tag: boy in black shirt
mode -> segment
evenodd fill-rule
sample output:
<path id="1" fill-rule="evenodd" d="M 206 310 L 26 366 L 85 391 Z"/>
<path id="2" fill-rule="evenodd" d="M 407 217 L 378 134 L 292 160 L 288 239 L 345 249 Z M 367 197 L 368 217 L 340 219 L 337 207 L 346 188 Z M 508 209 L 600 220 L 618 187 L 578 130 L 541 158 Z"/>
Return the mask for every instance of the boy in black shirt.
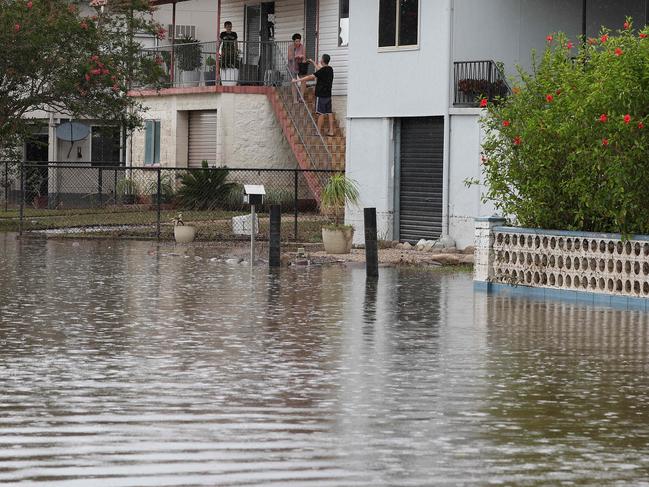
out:
<path id="1" fill-rule="evenodd" d="M 237 33 L 233 31 L 232 30 L 232 22 L 228 21 L 227 20 L 224 24 L 224 26 L 225 30 L 220 33 L 220 37 L 221 41 L 237 41 L 238 37 Z"/>
<path id="2" fill-rule="evenodd" d="M 300 78 L 299 76 L 292 82 L 299 83 L 316 80 L 316 87 L 315 91 L 316 97 L 316 112 L 318 115 L 317 123 L 319 132 L 323 132 L 325 115 L 328 118 L 329 128 L 328 136 L 334 136 L 334 115 L 332 111 L 332 87 L 334 76 L 334 70 L 329 66 L 330 58 L 329 54 L 323 54 L 319 65 L 309 58 L 309 62 L 313 64 L 316 68 L 316 73 Z"/>

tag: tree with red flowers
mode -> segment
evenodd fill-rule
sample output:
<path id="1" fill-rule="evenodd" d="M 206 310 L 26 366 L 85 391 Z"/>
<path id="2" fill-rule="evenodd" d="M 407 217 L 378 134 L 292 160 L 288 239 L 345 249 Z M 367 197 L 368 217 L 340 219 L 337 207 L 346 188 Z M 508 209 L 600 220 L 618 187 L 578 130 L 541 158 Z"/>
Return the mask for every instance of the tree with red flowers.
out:
<path id="1" fill-rule="evenodd" d="M 487 134 L 483 144 L 483 155 L 488 162 L 482 166 L 487 189 L 485 195 L 518 224 L 531 227 L 603 232 L 649 233 L 649 207 L 646 196 L 649 185 L 649 128 L 649 65 L 649 27 L 640 32 L 634 31 L 631 18 L 615 32 L 604 29 L 598 38 L 573 43 L 562 33 L 553 33 L 544 53 L 538 57 L 533 54 L 533 69 L 531 74 L 520 69 L 510 97 L 498 104 L 488 104 L 483 122 Z M 578 54 L 572 48 L 579 45 Z"/>
<path id="2" fill-rule="evenodd" d="M 140 55 L 139 45 L 133 39 L 133 32 L 158 33 L 160 26 L 152 20 L 152 12 L 146 0 L 121 0 L 109 2 L 105 7 L 97 7 L 82 15 L 76 5 L 65 0 L 0 0 L 0 120 L 0 155 L 18 144 L 31 131 L 30 122 L 26 115 L 39 110 L 51 111 L 75 118 L 94 118 L 132 130 L 139 125 L 141 117 L 138 102 L 128 95 L 129 86 L 140 84 L 154 85 L 160 80 L 161 70 L 155 59 Z"/>

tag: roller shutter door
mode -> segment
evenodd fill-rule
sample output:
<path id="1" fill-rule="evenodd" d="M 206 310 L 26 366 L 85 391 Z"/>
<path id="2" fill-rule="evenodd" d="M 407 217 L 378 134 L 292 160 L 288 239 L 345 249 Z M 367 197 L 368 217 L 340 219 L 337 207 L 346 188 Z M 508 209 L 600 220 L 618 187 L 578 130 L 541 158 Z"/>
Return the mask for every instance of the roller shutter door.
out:
<path id="1" fill-rule="evenodd" d="M 443 165 L 444 121 L 443 117 L 414 117 L 401 119 L 400 128 L 399 234 L 401 240 L 414 242 L 423 239 L 434 239 L 439 237 L 442 232 L 443 196 Z"/>
<path id="2" fill-rule="evenodd" d="M 193 111 L 189 112 L 189 128 L 188 167 L 201 167 L 202 160 L 207 160 L 210 165 L 216 164 L 217 130 L 217 110 L 211 111 Z"/>

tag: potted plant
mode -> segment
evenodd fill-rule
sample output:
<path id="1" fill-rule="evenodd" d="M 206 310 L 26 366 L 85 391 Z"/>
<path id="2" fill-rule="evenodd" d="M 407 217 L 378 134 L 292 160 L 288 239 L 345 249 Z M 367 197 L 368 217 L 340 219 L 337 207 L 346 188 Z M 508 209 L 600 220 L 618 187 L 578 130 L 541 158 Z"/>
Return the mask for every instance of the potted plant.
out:
<path id="1" fill-rule="evenodd" d="M 354 230 L 353 226 L 344 224 L 344 218 L 345 204 L 357 205 L 359 200 L 359 191 L 356 183 L 342 174 L 338 174 L 331 177 L 321 193 L 321 209 L 332 218 L 332 222 L 322 228 L 322 237 L 325 251 L 330 254 L 346 254 L 351 252 Z"/>
<path id="2" fill-rule="evenodd" d="M 214 86 L 216 83 L 216 62 L 215 58 L 210 55 L 205 61 L 205 65 L 206 69 L 204 73 L 205 86 Z"/>
<path id="3" fill-rule="evenodd" d="M 196 228 L 192 226 L 185 225 L 181 213 L 178 213 L 176 217 L 172 219 L 174 226 L 174 233 L 175 241 L 182 244 L 191 242 L 194 240 L 196 232 Z"/>
<path id="4" fill-rule="evenodd" d="M 178 67 L 181 72 L 181 81 L 184 86 L 197 86 L 200 79 L 200 73 L 199 69 L 202 64 L 202 48 L 198 41 L 190 36 L 185 36 L 179 40 L 179 43 L 175 46 L 176 52 L 176 60 Z"/>
<path id="5" fill-rule="evenodd" d="M 139 189 L 137 183 L 131 178 L 126 178 L 122 179 L 117 183 L 116 190 L 119 204 L 130 205 L 135 204 Z"/>
<path id="6" fill-rule="evenodd" d="M 236 41 L 223 41 L 221 48 L 220 67 L 220 72 L 221 84 L 224 86 L 236 86 L 238 81 L 240 62 L 240 55 L 237 43 Z"/>

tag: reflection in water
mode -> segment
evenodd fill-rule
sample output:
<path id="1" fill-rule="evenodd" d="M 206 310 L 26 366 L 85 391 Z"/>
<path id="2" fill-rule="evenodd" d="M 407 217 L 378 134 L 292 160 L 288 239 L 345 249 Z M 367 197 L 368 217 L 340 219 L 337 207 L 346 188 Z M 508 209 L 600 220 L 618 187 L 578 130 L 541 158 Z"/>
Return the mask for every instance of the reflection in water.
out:
<path id="1" fill-rule="evenodd" d="M 12 235 L 0 234 L 0 384 L 0 482 L 28 485 L 131 486 L 156 485 L 483 485 L 489 482 L 511 485 L 543 485 L 561 483 L 639 485 L 649 474 L 647 367 L 648 319 L 644 314 L 473 294 L 470 276 L 383 269 L 379 281 L 366 281 L 364 269 L 312 268 L 275 272 L 210 262 L 206 255 L 170 256 L 165 248 L 141 242 L 16 241 Z"/>

